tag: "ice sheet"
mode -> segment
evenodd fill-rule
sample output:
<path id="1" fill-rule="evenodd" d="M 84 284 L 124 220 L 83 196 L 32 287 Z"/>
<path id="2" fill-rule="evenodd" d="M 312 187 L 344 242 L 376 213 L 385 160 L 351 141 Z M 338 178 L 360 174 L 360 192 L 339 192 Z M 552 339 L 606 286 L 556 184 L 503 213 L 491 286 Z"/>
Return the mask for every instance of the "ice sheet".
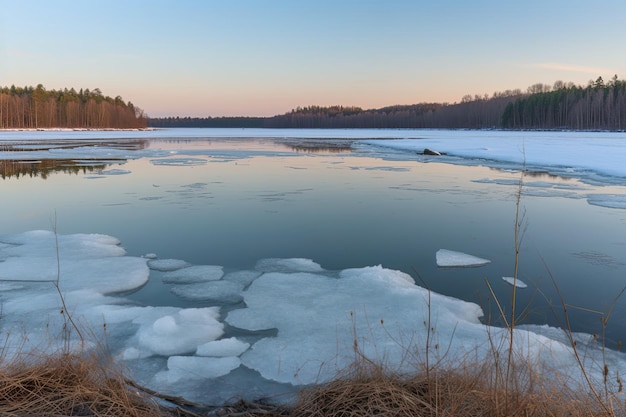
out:
<path id="1" fill-rule="evenodd" d="M 626 179 L 626 166 L 623 162 L 626 157 L 626 137 L 620 132 L 529 132 L 507 131 L 442 131 L 424 130 L 419 138 L 411 138 L 413 132 L 408 133 L 405 139 L 395 140 L 367 140 L 362 143 L 381 147 L 413 152 L 421 152 L 426 148 L 446 153 L 446 156 L 426 157 L 431 160 L 464 164 L 477 164 L 499 167 L 508 164 L 515 167 L 541 171 L 563 176 L 580 178 L 594 182 L 624 183 Z"/>
<path id="2" fill-rule="evenodd" d="M 300 138 L 333 139 L 361 139 L 353 145 L 365 152 L 369 152 L 368 147 L 406 151 L 414 154 L 428 148 L 448 155 L 422 157 L 428 160 L 471 165 L 478 164 L 497 167 L 513 167 L 544 171 L 558 175 L 580 178 L 592 182 L 626 183 L 626 138 L 622 132 L 579 132 L 501 131 L 406 129 L 189 129 L 159 129 L 144 131 L 0 131 L 0 142 L 72 140 L 88 140 L 93 143 L 114 139 L 183 138 L 275 138 L 287 140 Z M 207 157 L 220 159 L 247 157 L 245 152 L 229 153 L 225 150 L 203 151 L 184 148 L 174 151 L 151 148 L 137 150 L 117 149 L 106 147 L 84 146 L 72 149 L 28 150 L 19 153 L 21 159 L 38 160 L 54 158 L 79 159 L 110 159 L 117 160 L 143 158 L 153 158 L 154 164 L 191 165 L 208 163 Z M 15 159 L 15 152 L 0 152 L 0 159 Z M 259 154 L 250 151 L 248 155 Z"/>
<path id="3" fill-rule="evenodd" d="M 323 381 L 333 376 L 336 370 L 348 365 L 353 358 L 353 338 L 358 338 L 362 350 L 375 360 L 377 355 L 384 355 L 387 362 L 399 365 L 406 352 L 401 342 L 413 338 L 416 343 L 424 342 L 423 324 L 427 309 L 428 292 L 414 284 L 410 276 L 398 271 L 393 271 L 378 266 L 341 271 L 338 279 L 311 273 L 267 273 L 255 280 L 243 295 L 248 308 L 231 311 L 225 320 L 231 325 L 249 330 L 278 328 L 278 337 L 265 338 L 255 343 L 242 357 L 243 364 L 254 369 L 268 379 L 295 384 L 306 384 Z M 477 331 L 481 326 L 479 320 L 483 313 L 477 305 L 456 300 L 433 293 L 431 297 L 432 317 L 436 320 L 441 340 L 451 337 L 454 327 L 458 328 L 458 336 L 462 338 Z"/>

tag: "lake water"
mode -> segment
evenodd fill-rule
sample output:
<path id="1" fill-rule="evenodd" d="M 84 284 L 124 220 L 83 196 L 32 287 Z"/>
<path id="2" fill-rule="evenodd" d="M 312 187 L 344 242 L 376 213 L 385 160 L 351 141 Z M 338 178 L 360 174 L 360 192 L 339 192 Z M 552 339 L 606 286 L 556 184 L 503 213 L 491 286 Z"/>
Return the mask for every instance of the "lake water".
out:
<path id="1" fill-rule="evenodd" d="M 60 234 L 99 233 L 116 236 L 129 255 L 140 256 L 150 253 L 199 265 L 222 265 L 227 271 L 251 268 L 263 258 L 308 258 L 331 270 L 379 265 L 411 274 L 419 284 L 440 293 L 482 305 L 490 323 L 500 323 L 487 282 L 504 307 L 508 307 L 512 287 L 501 279 L 513 275 L 515 258 L 514 230 L 520 171 L 436 162 L 413 153 L 369 146 L 347 134 L 345 139 L 222 137 L 195 131 L 192 138 L 183 129 L 167 132 L 127 134 L 134 137 L 93 141 L 73 138 L 71 134 L 56 133 L 53 141 L 6 141 L 3 147 L 16 155 L 14 159 L 0 161 L 5 176 L 0 181 L 2 203 L 1 234 L 56 227 Z M 523 323 L 562 325 L 562 306 L 556 286 L 569 307 L 573 330 L 592 333 L 601 332 L 600 315 L 586 310 L 607 311 L 626 283 L 626 210 L 590 205 L 584 196 L 595 193 L 626 194 L 624 184 L 591 185 L 574 178 L 566 178 L 540 173 L 526 173 L 520 206 L 522 239 L 519 277 L 529 288 L 517 290 L 517 307 Z M 156 279 L 129 297 L 147 305 L 208 306 L 172 295 L 168 286 Z M 491 260 L 481 268 L 438 268 L 434 259 L 438 249 L 451 249 Z M 626 299 L 616 301 L 606 340 L 612 346 L 626 336 Z M 39 152 L 54 145 L 59 157 L 42 159 Z"/>

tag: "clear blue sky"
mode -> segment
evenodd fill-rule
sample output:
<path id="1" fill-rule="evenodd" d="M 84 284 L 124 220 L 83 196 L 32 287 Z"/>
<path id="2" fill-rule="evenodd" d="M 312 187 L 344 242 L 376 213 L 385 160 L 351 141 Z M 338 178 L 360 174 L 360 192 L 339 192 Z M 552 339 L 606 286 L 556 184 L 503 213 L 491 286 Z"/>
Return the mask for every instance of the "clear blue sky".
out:
<path id="1" fill-rule="evenodd" d="M 105 95 L 120 96 L 145 110 L 149 116 L 262 116 L 284 113 L 298 106 L 342 104 L 368 108 L 424 102 L 456 102 L 466 94 L 484 94 L 562 80 L 582 84 L 601 75 L 606 81 L 615 74 L 626 80 L 626 1 L 538 0 L 511 1 L 505 0 L 342 0 L 176 0 L 0 0 L 0 86 L 42 84 L 48 89 L 77 88 L 100 88 Z"/>

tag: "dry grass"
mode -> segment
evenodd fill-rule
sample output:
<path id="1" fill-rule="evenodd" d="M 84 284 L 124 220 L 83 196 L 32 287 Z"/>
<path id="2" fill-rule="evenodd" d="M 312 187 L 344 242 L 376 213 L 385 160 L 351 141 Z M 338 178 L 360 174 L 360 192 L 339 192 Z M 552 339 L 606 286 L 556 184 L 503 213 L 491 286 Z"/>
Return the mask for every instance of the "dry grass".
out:
<path id="1" fill-rule="evenodd" d="M 99 357 L 69 353 L 61 353 L 51 356 L 29 356 L 3 364 L 0 368 L 0 415 L 7 417 L 12 416 L 122 416 L 143 417 L 160 415 L 159 407 L 150 397 L 129 387 L 122 374 L 111 364 L 103 363 Z"/>
<path id="2" fill-rule="evenodd" d="M 487 364 L 469 367 L 465 363 L 452 370 L 439 369 L 403 376 L 386 373 L 383 367 L 365 361 L 355 365 L 349 373 L 327 384 L 310 388 L 303 391 L 292 415 L 302 417 L 408 416 L 415 417 L 455 416 L 524 417 L 588 417 L 621 416 L 618 412 L 607 412 L 606 407 L 598 404 L 595 398 L 584 391 L 575 391 L 560 387 L 552 381 L 545 381 L 546 385 L 539 385 L 536 379 L 532 385 L 517 384 L 517 388 L 494 386 L 492 377 L 493 365 Z"/>
<path id="3" fill-rule="evenodd" d="M 331 382 L 302 390 L 297 405 L 290 409 L 241 402 L 217 409 L 191 412 L 181 408 L 167 409 L 157 404 L 152 395 L 134 388 L 113 365 L 93 356 L 63 353 L 55 356 L 31 358 L 0 367 L 0 415 L 8 417 L 21 416 L 210 416 L 267 416 L 328 417 L 388 416 L 433 417 L 437 416 L 542 417 L 580 417 L 584 416 L 601 417 L 623 415 L 597 403 L 596 399 L 582 390 L 570 390 L 557 383 L 558 375 L 550 375 L 550 381 L 545 376 L 533 375 L 532 383 L 515 381 L 506 388 L 495 383 L 493 364 L 460 363 L 453 369 L 437 368 L 428 372 L 411 369 L 407 375 L 398 375 L 386 371 L 385 367 L 362 358 L 340 376 Z"/>
<path id="4" fill-rule="evenodd" d="M 514 352 L 515 307 L 516 295 L 514 286 L 511 301 L 512 308 L 508 318 L 498 302 L 501 317 L 510 331 L 508 344 L 495 344 L 489 333 L 492 361 L 460 360 L 452 366 L 445 367 L 440 361 L 431 367 L 429 356 L 432 350 L 430 332 L 423 350 L 423 358 L 409 365 L 404 374 L 393 373 L 383 364 L 372 362 L 364 356 L 355 342 L 355 363 L 331 382 L 303 389 L 294 408 L 240 402 L 218 408 L 189 403 L 180 398 L 166 397 L 141 387 L 127 379 L 108 354 L 69 353 L 69 348 L 56 354 L 26 355 L 10 362 L 3 361 L 0 348 L 0 417 L 40 416 L 53 417 L 75 416 L 130 417 L 186 416 L 227 417 L 281 416 L 314 417 L 404 416 L 417 417 L 609 417 L 626 416 L 626 403 L 609 392 L 606 381 L 608 370 L 605 362 L 605 396 L 598 393 L 586 374 L 570 329 L 569 320 L 566 326 L 576 358 L 588 384 L 571 388 L 567 377 L 554 370 L 542 369 L 537 361 L 518 357 Z M 516 250 L 515 276 L 517 280 L 520 237 L 520 201 L 522 184 L 521 180 L 517 198 L 515 246 Z M 82 333 L 67 311 L 57 280 L 56 284 L 66 317 L 66 326 L 71 326 L 83 341 Z M 156 403 L 158 398 L 193 408 L 166 408 Z M 626 286 L 611 305 L 602 322 L 604 331 L 616 300 L 626 291 Z M 567 306 L 557 289 L 567 319 Z M 430 328 L 430 295 L 428 301 L 429 312 L 427 328 Z"/>

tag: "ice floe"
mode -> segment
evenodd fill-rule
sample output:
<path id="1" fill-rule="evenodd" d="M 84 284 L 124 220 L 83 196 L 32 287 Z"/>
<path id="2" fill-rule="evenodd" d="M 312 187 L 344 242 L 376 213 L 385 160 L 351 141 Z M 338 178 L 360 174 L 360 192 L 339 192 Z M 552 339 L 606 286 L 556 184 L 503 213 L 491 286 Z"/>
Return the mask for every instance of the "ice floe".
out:
<path id="1" fill-rule="evenodd" d="M 182 297 L 189 300 L 198 301 L 212 301 L 218 303 L 236 304 L 242 301 L 241 293 L 245 286 L 237 282 L 223 281 L 216 281 L 182 285 L 178 285 L 171 288 L 171 292 L 178 296 Z"/>
<path id="2" fill-rule="evenodd" d="M 503 280 L 508 283 L 519 288 L 527 288 L 527 284 L 520 280 L 513 277 L 502 277 Z"/>
<path id="3" fill-rule="evenodd" d="M 205 307 L 186 307 L 138 305 L 120 293 L 140 288 L 149 278 L 148 258 L 127 256 L 115 237 L 100 235 L 58 235 L 44 230 L 0 236 L 0 295 L 2 303 L 2 334 L 5 357 L 10 358 L 20 350 L 46 351 L 68 345 L 77 346 L 78 334 L 67 330 L 55 284 L 60 286 L 68 310 L 74 319 L 87 329 L 88 347 L 105 339 L 109 350 L 147 387 L 193 400 L 224 401 L 233 394 L 274 395 L 276 390 L 328 381 L 354 360 L 355 347 L 369 359 L 381 361 L 397 372 L 405 371 L 407 362 L 418 362 L 427 343 L 431 343 L 433 359 L 451 363 L 469 357 L 482 361 L 489 353 L 489 346 L 502 344 L 510 334 L 506 329 L 487 326 L 480 321 L 484 313 L 478 305 L 438 294 L 416 285 L 412 277 L 403 272 L 376 266 L 330 271 L 311 260 L 301 258 L 260 260 L 254 270 L 229 271 L 225 275 L 221 266 L 185 266 L 183 261 L 164 259 L 161 266 L 176 266 L 180 280 L 171 289 L 193 300 L 210 300 Z M 561 338 L 551 337 L 557 330 L 541 328 L 541 334 L 521 328 L 515 330 L 514 349 L 520 354 L 569 371 L 575 380 L 578 367 L 571 348 Z M 613 364 L 610 372 L 626 372 L 625 362 L 618 352 L 595 350 L 590 344 L 585 353 L 586 370 L 591 377 L 602 381 L 602 355 L 608 355 Z M 456 264 L 468 265 L 468 255 L 448 254 L 445 258 Z M 61 266 L 59 275 L 56 265 L 57 247 Z M 435 349 L 434 345 L 446 347 L 445 351 Z"/>
<path id="4" fill-rule="evenodd" d="M 167 272 L 163 276 L 163 281 L 167 283 L 187 284 L 210 281 L 215 281 L 221 279 L 224 274 L 223 267 L 211 265 L 196 265 L 182 268 Z"/>
<path id="5" fill-rule="evenodd" d="M 238 356 L 245 352 L 250 347 L 250 343 L 243 342 L 235 338 L 228 338 L 209 342 L 202 345 L 198 346 L 196 354 L 200 356 L 223 357 L 234 356 Z"/>
<path id="6" fill-rule="evenodd" d="M 175 384 L 184 379 L 196 379 L 205 380 L 219 377 L 225 375 L 240 366 L 240 360 L 236 357 L 221 357 L 217 358 L 211 357 L 187 356 L 170 356 L 167 361 L 167 371 L 161 371 L 155 377 L 158 382 L 165 382 L 168 384 Z"/>
<path id="7" fill-rule="evenodd" d="M 588 196 L 587 200 L 589 204 L 606 207 L 609 208 L 626 209 L 626 195 L 618 194 L 592 194 Z"/>
<path id="8" fill-rule="evenodd" d="M 149 260 L 147 264 L 150 269 L 166 272 L 167 271 L 175 271 L 187 267 L 192 266 L 184 260 L 174 259 L 153 259 L 155 258 Z"/>
<path id="9" fill-rule="evenodd" d="M 491 261 L 484 259 L 471 255 L 460 252 L 445 249 L 441 249 L 436 252 L 436 262 L 439 267 L 473 267 L 485 265 Z"/>

